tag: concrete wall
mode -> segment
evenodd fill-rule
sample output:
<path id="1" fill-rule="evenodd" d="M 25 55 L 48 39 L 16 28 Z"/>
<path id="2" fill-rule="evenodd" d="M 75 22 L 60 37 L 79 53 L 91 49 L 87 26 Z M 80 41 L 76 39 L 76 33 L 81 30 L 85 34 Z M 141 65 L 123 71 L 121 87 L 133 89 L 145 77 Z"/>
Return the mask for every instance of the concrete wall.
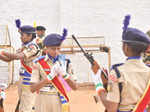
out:
<path id="1" fill-rule="evenodd" d="M 116 63 L 122 61 L 124 57 L 122 55 L 121 48 L 121 44 L 120 39 L 121 41 L 122 25 L 125 14 L 131 14 L 131 22 L 130 26 L 139 28 L 145 32 L 149 29 L 150 29 L 150 20 L 149 22 L 150 14 L 150 7 L 149 9 L 150 1 L 148 0 L 98 0 L 66 0 L 66 2 L 62 1 L 61 4 L 62 8 L 61 9 L 61 27 L 66 26 L 68 27 L 70 32 L 78 35 L 79 36 L 93 36 L 102 35 L 106 37 L 107 44 L 111 46 L 112 50 L 112 63 Z"/>

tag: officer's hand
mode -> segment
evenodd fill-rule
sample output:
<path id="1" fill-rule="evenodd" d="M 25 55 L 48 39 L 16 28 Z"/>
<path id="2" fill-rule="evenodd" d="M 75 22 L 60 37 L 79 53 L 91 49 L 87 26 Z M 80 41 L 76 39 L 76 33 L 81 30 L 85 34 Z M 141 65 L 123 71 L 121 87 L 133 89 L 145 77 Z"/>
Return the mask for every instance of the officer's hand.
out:
<path id="1" fill-rule="evenodd" d="M 96 74 L 94 72 L 91 74 L 93 82 L 94 82 L 96 89 L 97 94 L 98 93 L 102 90 L 105 90 L 103 84 L 101 77 L 100 78 L 101 70 L 99 68 Z"/>
<path id="2" fill-rule="evenodd" d="M 92 66 L 92 70 L 94 73 L 95 75 L 97 73 L 100 68 L 99 64 L 95 61 L 94 61 Z"/>
<path id="3" fill-rule="evenodd" d="M 59 63 L 56 63 L 52 66 L 51 71 L 49 75 L 47 75 L 47 79 L 50 80 L 51 80 L 56 76 L 57 76 L 60 70 L 60 67 Z"/>

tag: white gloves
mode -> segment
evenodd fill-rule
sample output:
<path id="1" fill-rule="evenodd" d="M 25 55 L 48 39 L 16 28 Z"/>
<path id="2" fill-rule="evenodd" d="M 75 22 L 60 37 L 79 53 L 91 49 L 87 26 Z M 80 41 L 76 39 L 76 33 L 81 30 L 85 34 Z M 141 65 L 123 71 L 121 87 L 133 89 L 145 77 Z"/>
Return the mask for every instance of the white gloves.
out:
<path id="1" fill-rule="evenodd" d="M 98 92 L 102 90 L 104 90 L 103 84 L 102 80 L 100 76 L 101 76 L 101 71 L 100 68 L 96 74 L 93 73 L 95 72 L 92 72 L 92 79 L 96 87 L 96 92 Z"/>
<path id="2" fill-rule="evenodd" d="M 47 75 L 47 79 L 50 80 L 51 80 L 57 75 L 58 75 L 60 67 L 60 64 L 57 62 L 52 66 L 51 71 L 49 75 Z"/>
<path id="3" fill-rule="evenodd" d="M 58 74 L 63 76 L 64 79 L 66 79 L 70 78 L 70 75 L 66 72 L 66 68 L 64 64 L 63 66 L 62 63 L 59 68 Z"/>
<path id="4" fill-rule="evenodd" d="M 52 80 L 56 75 L 61 75 L 65 78 L 63 79 L 67 79 L 71 76 L 70 75 L 66 73 L 66 71 L 65 67 L 58 62 L 57 62 L 52 66 L 51 71 L 49 75 L 47 75 L 48 80 Z"/>

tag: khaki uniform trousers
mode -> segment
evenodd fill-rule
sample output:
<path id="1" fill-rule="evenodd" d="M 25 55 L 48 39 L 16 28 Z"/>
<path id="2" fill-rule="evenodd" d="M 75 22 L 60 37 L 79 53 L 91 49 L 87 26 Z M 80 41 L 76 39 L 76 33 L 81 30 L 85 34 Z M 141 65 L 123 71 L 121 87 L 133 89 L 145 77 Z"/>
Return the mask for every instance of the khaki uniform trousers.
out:
<path id="1" fill-rule="evenodd" d="M 41 93 L 37 95 L 36 99 L 35 108 L 35 112 L 62 112 L 61 109 L 61 104 L 60 99 L 57 93 L 55 94 L 45 94 Z"/>
<path id="2" fill-rule="evenodd" d="M 20 83 L 22 82 L 20 79 L 18 87 L 18 91 L 20 103 L 19 108 L 19 112 L 33 112 L 32 108 L 33 108 L 35 104 L 36 94 L 37 93 L 32 93 L 30 90 L 30 86 L 25 86 L 22 84 Z"/>

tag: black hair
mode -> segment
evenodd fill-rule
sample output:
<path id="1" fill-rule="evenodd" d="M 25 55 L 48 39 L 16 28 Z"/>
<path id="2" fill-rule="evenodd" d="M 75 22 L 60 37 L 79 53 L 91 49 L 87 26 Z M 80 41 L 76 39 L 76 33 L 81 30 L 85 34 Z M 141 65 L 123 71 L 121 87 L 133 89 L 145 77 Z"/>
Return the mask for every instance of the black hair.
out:
<path id="1" fill-rule="evenodd" d="M 44 30 L 45 32 L 46 28 L 43 26 L 37 26 L 36 29 L 37 31 Z"/>
<path id="2" fill-rule="evenodd" d="M 135 43 L 129 43 L 125 42 L 130 48 L 132 50 L 133 54 L 139 56 L 137 55 L 141 55 L 142 52 L 143 54 L 146 50 L 148 46 L 148 44 L 143 44 L 137 43 L 139 44 Z"/>

